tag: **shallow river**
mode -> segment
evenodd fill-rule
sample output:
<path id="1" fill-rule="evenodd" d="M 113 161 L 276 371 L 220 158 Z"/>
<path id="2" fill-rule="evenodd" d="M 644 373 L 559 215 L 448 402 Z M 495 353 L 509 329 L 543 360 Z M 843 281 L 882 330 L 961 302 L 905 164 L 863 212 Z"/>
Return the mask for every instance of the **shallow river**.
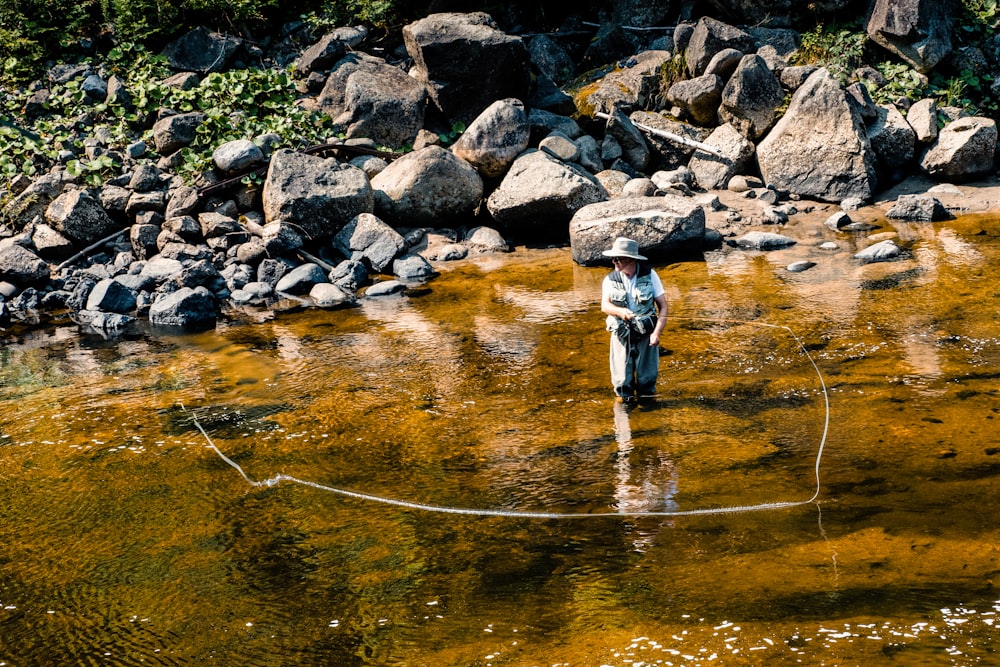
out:
<path id="1" fill-rule="evenodd" d="M 813 224 L 780 230 L 800 241 L 788 250 L 767 253 L 723 248 L 697 260 L 658 265 L 672 313 L 662 343 L 659 394 L 654 402 L 627 410 L 613 404 L 607 370 L 607 337 L 598 305 L 603 269 L 574 266 L 568 248 L 534 249 L 458 263 L 407 296 L 365 300 L 352 310 L 295 312 L 254 324 L 222 323 L 214 332 L 183 336 L 144 329 L 111 341 L 64 326 L 4 339 L 0 359 L 0 665 L 574 665 L 995 664 L 1000 610 L 1000 516 L 994 511 L 1000 489 L 1000 221 L 967 217 L 938 225 L 894 225 L 908 254 L 902 261 L 862 265 L 850 257 L 864 242 Z M 784 268 L 800 258 L 818 263 L 801 274 Z M 823 240 L 837 240 L 840 250 L 820 250 Z"/>

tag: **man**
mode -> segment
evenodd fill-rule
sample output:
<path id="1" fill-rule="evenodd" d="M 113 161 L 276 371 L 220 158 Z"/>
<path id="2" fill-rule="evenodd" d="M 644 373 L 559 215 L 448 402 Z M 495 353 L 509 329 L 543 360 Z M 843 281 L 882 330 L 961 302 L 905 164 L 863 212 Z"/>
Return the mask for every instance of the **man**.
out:
<path id="1" fill-rule="evenodd" d="M 655 271 L 640 263 L 648 258 L 638 253 L 638 243 L 631 239 L 620 237 L 615 240 L 611 249 L 603 251 L 604 256 L 610 257 L 615 269 L 603 280 L 601 309 L 607 316 L 607 329 L 611 332 L 610 351 L 611 380 L 618 402 L 628 402 L 655 395 L 659 363 L 658 343 L 667 318 L 667 307 L 663 285 Z"/>

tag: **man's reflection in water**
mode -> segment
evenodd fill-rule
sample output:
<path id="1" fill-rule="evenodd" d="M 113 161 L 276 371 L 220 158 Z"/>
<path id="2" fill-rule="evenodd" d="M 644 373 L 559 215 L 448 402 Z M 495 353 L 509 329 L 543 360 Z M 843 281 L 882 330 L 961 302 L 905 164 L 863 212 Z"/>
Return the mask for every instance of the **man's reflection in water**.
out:
<path id="1" fill-rule="evenodd" d="M 679 509 L 675 499 L 678 481 L 676 468 L 669 454 L 659 446 L 646 446 L 634 449 L 629 413 L 631 409 L 624 404 L 614 403 L 614 419 L 617 444 L 615 490 L 616 508 L 622 512 L 670 512 Z"/>

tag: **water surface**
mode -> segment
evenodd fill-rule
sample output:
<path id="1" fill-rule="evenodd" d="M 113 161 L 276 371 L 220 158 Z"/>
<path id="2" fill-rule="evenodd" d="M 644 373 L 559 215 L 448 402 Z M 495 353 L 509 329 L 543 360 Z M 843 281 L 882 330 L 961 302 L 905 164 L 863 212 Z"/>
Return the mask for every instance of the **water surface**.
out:
<path id="1" fill-rule="evenodd" d="M 448 265 L 440 277 L 405 296 L 366 300 L 351 310 L 288 313 L 262 323 L 225 322 L 212 332 L 184 335 L 142 329 L 112 341 L 57 325 L 3 341 L 0 372 L 0 664 L 423 665 L 977 664 L 993 659 L 1000 550 L 994 505 L 1000 486 L 997 381 L 1000 371 L 1000 222 L 979 217 L 932 225 L 894 225 L 908 253 L 898 262 L 862 266 L 850 256 L 867 241 L 805 224 L 781 230 L 800 242 L 780 254 L 719 249 L 699 260 L 659 264 L 672 314 L 662 341 L 660 394 L 653 403 L 626 411 L 612 402 L 599 296 L 604 269 L 574 266 L 568 248 L 530 249 Z M 512 513 L 507 516 L 444 513 L 381 503 L 291 482 L 254 486 L 214 451 L 198 428 L 253 482 L 284 475 L 326 487 L 434 507 Z M 802 503 L 755 512 L 682 513 L 770 503 Z M 784 269 L 799 258 L 818 263 L 801 274 Z M 576 518 L 532 518 L 518 513 L 568 514 Z M 837 240 L 840 250 L 819 250 L 824 240 Z"/>

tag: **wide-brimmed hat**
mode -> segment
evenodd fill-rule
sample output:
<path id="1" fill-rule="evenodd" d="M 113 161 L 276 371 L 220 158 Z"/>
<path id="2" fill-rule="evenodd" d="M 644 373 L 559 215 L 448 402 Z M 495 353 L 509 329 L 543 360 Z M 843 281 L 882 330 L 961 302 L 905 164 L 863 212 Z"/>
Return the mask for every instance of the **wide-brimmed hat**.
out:
<path id="1" fill-rule="evenodd" d="M 647 258 L 639 253 L 639 247 L 636 241 L 628 238 L 620 237 L 615 239 L 611 249 L 602 252 L 603 255 L 609 257 L 625 257 L 640 260 L 646 260 Z"/>

